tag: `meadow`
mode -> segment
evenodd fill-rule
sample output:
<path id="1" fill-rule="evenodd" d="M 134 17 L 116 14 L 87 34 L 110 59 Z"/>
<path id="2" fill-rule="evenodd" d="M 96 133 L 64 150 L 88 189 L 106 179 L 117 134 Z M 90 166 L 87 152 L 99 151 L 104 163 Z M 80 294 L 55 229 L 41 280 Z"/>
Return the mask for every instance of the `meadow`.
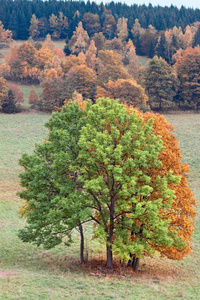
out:
<path id="1" fill-rule="evenodd" d="M 90 225 L 85 227 L 86 245 L 89 261 L 84 265 L 79 265 L 79 235 L 74 231 L 74 242 L 70 248 L 62 245 L 48 251 L 31 244 L 22 243 L 17 236 L 18 229 L 24 226 L 25 221 L 19 217 L 18 211 L 21 205 L 21 201 L 15 193 L 20 190 L 18 174 L 21 170 L 18 164 L 19 159 L 23 153 L 32 153 L 35 143 L 41 143 L 47 134 L 47 129 L 43 126 L 48 120 L 51 115 L 40 113 L 22 113 L 12 115 L 0 114 L 0 155 L 1 159 L 0 170 L 0 299 L 35 299 L 95 299 L 177 299 L 199 299 L 200 295 L 200 232 L 199 207 L 197 207 L 196 225 L 192 243 L 193 253 L 181 261 L 175 261 L 158 258 L 146 258 L 141 261 L 140 271 L 135 273 L 123 266 L 111 273 L 102 274 L 100 266 L 94 265 L 96 260 L 103 260 L 105 256 L 104 248 L 95 240 L 91 241 L 91 230 Z M 174 132 L 178 139 L 183 153 L 183 161 L 189 163 L 191 170 L 188 180 L 197 200 L 200 195 L 200 157 L 199 153 L 200 145 L 199 133 L 200 125 L 200 114 L 172 114 L 165 117 L 174 125 Z"/>

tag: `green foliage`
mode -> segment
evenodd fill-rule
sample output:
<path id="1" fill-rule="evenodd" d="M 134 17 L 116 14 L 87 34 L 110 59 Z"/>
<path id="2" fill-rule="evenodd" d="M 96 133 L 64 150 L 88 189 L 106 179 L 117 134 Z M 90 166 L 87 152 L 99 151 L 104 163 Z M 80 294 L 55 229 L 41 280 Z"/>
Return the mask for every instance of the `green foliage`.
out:
<path id="1" fill-rule="evenodd" d="M 178 81 L 175 74 L 173 73 L 172 69 L 167 63 L 167 62 L 162 59 L 156 56 L 149 61 L 146 71 L 144 75 L 144 83 L 147 93 L 149 97 L 149 102 L 151 109 L 159 108 L 160 109 L 165 108 L 171 106 L 177 91 L 178 87 Z"/>
<path id="2" fill-rule="evenodd" d="M 73 167 L 76 162 L 78 147 L 77 143 L 78 139 L 80 126 L 82 126 L 81 118 L 83 113 L 77 104 L 71 103 L 67 108 L 63 108 L 61 113 L 54 113 L 46 126 L 49 130 L 49 135 L 42 145 L 36 145 L 34 154 L 30 155 L 24 154 L 20 160 L 20 165 L 26 170 L 20 174 L 21 184 L 25 189 L 19 193 L 20 197 L 26 201 L 26 204 L 21 208 L 21 215 L 27 217 L 28 226 L 20 231 L 19 236 L 25 242 L 33 242 L 38 245 L 43 244 L 45 248 L 51 248 L 60 243 L 65 236 L 69 237 L 66 243 L 71 243 L 71 230 L 82 222 L 87 221 L 88 211 L 85 207 L 86 196 L 81 189 L 77 188 L 76 181 L 77 174 Z"/>
<path id="3" fill-rule="evenodd" d="M 12 115 L 2 114 L 0 120 L 0 138 L 3 142 L 0 147 L 1 161 L 0 179 L 1 183 L 0 196 L 0 212 L 1 226 L 0 235 L 1 271 L 14 273 L 15 276 L 10 275 L 6 278 L 0 278 L 0 298 L 12 300 L 16 299 L 45 300 L 62 298 L 77 299 L 121 299 L 125 298 L 129 300 L 137 299 L 139 294 L 141 299 L 157 299 L 161 300 L 182 298 L 189 299 L 197 299 L 200 292 L 199 279 L 200 273 L 199 248 L 200 236 L 199 232 L 200 218 L 196 218 L 196 229 L 193 238 L 194 249 L 192 255 L 181 261 L 174 261 L 158 257 L 154 258 L 144 258 L 141 263 L 140 272 L 135 274 L 123 267 L 119 271 L 121 275 L 116 275 L 116 268 L 112 276 L 101 274 L 99 268 L 90 270 L 90 264 L 83 268 L 77 264 L 79 247 L 78 243 L 74 243 L 68 250 L 64 245 L 47 251 L 27 243 L 22 243 L 16 236 L 16 231 L 24 225 L 17 213 L 21 200 L 14 194 L 18 187 L 18 180 L 17 175 L 20 170 L 17 164 L 18 157 L 24 152 L 31 153 L 35 142 L 40 143 L 47 133 L 43 125 L 49 119 L 49 115 L 34 113 L 36 114 L 18 114 Z M 200 162 L 199 151 L 200 144 L 199 135 L 200 118 L 198 114 L 171 114 L 166 117 L 173 125 L 183 152 L 183 160 L 188 162 L 192 168 L 188 178 L 191 187 L 198 200 L 200 195 L 200 184 L 199 180 L 200 172 L 199 166 Z M 93 240 L 89 245 L 89 259 L 93 258 L 102 259 L 103 246 L 97 244 L 97 240 Z M 98 246 L 98 251 L 93 252 L 94 244 Z M 88 229 L 85 236 L 90 240 Z M 92 271 L 98 276 L 90 276 Z M 127 280 L 130 284 L 127 289 Z M 196 146 L 191 148 L 191 144 Z M 199 214 L 199 205 L 197 209 Z"/>
<path id="4" fill-rule="evenodd" d="M 59 112 L 53 113 L 52 117 L 46 126 L 49 130 L 49 135 L 42 145 L 37 145 L 33 155 L 23 155 L 19 163 L 26 170 L 20 174 L 21 184 L 25 189 L 18 195 L 27 202 L 21 210 L 21 214 L 27 218 L 28 225 L 20 231 L 19 237 L 26 242 L 34 242 L 38 245 L 42 244 L 47 248 L 53 247 L 63 240 L 70 245 L 72 229 L 89 220 L 93 220 L 96 226 L 95 233 L 107 246 L 107 266 L 112 268 L 112 255 L 113 251 L 120 259 L 128 260 L 130 253 L 140 258 L 145 254 L 153 254 L 155 245 L 162 246 L 179 245 L 180 249 L 184 245 L 176 234 L 169 231 L 169 221 L 162 217 L 174 200 L 174 191 L 167 186 L 171 183 L 177 183 L 178 179 L 170 173 L 163 177 L 157 176 L 151 177 L 149 170 L 158 168 L 162 165 L 158 158 L 159 153 L 163 149 L 161 139 L 153 134 L 152 119 L 144 124 L 143 119 L 139 118 L 136 112 L 132 109 L 128 112 L 127 108 L 115 100 L 107 98 L 99 98 L 93 106 L 90 100 L 86 102 L 85 109 L 80 108 L 79 103 L 71 102 Z M 157 199 L 151 199 L 151 194 L 155 189 L 158 195 Z M 154 243 L 154 248 L 150 246 Z"/>

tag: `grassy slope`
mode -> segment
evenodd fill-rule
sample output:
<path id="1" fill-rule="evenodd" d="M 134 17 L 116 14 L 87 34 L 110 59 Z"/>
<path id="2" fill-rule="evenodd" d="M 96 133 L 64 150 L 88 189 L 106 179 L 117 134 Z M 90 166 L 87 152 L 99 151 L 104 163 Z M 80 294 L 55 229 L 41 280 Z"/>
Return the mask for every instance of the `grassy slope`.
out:
<path id="1" fill-rule="evenodd" d="M 18 229 L 24 225 L 24 221 L 20 219 L 17 213 L 20 206 L 20 199 L 16 196 L 16 192 L 19 188 L 17 176 L 20 170 L 18 166 L 18 160 L 23 152 L 30 153 L 33 149 L 35 142 L 41 142 L 47 133 L 43 125 L 48 119 L 50 115 L 38 114 L 29 114 L 7 115 L 0 114 L 0 154 L 1 158 L 0 171 L 0 259 L 0 271 L 7 271 L 16 275 L 0 279 L 0 299 L 84 299 L 175 299 L 183 297 L 185 299 L 198 299 L 200 295 L 199 281 L 200 277 L 200 252 L 199 247 L 200 237 L 199 230 L 200 224 L 198 215 L 193 243 L 194 253 L 189 257 L 180 262 L 157 259 L 144 259 L 141 264 L 140 272 L 129 277 L 130 271 L 122 269 L 122 276 L 119 278 L 104 276 L 99 277 L 93 276 L 93 269 L 86 272 L 86 267 L 79 267 L 78 260 L 79 247 L 75 232 L 75 242 L 70 248 L 66 248 L 62 245 L 49 251 L 27 244 L 23 244 L 16 236 Z M 183 159 L 191 165 L 190 184 L 198 200 L 200 192 L 199 175 L 199 168 L 200 160 L 198 151 L 200 147 L 200 142 L 198 138 L 200 123 L 200 115 L 168 115 L 167 119 L 174 124 L 176 134 L 180 142 L 180 146 L 184 150 Z M 102 248 L 96 241 L 90 242 L 89 235 L 90 229 L 86 228 L 88 239 L 87 245 L 90 260 L 95 255 L 102 257 Z M 95 250 L 92 252 L 93 246 Z"/>

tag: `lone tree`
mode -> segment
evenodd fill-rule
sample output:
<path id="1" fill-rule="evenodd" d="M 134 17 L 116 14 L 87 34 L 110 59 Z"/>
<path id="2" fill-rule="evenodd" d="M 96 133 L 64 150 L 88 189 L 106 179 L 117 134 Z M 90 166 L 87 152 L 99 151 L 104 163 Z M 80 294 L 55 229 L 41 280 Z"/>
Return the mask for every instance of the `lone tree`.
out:
<path id="1" fill-rule="evenodd" d="M 191 193 L 187 193 L 180 199 L 180 190 L 185 182 L 180 185 L 180 179 L 177 175 L 184 170 L 176 159 L 173 163 L 178 163 L 178 173 L 169 167 L 167 162 L 162 164 L 160 155 L 165 150 L 162 139 L 166 136 L 155 129 L 152 118 L 123 105 L 112 99 L 106 98 L 99 98 L 93 106 L 90 101 L 77 103 L 71 102 L 59 112 L 53 114 L 48 124 L 49 134 L 42 145 L 37 145 L 33 155 L 24 155 L 20 161 L 25 170 L 21 174 L 21 185 L 26 188 L 19 195 L 25 202 L 20 213 L 27 218 L 27 226 L 19 232 L 19 237 L 26 242 L 34 242 L 38 245 L 42 244 L 48 248 L 53 247 L 63 240 L 70 242 L 72 229 L 76 227 L 81 231 L 81 261 L 84 261 L 83 252 L 84 241 L 82 223 L 92 220 L 95 226 L 94 235 L 105 243 L 107 251 L 107 267 L 113 268 L 113 253 L 121 259 L 128 261 L 131 255 L 137 261 L 133 268 L 137 269 L 139 259 L 145 255 L 151 255 L 157 251 L 161 253 L 179 251 L 184 256 L 189 253 L 189 243 L 193 230 L 193 223 L 191 219 L 189 231 L 184 223 L 186 213 L 189 220 L 195 216 L 194 206 L 195 202 Z M 188 199 L 187 210 L 185 203 L 187 196 L 192 199 Z"/>
<path id="2" fill-rule="evenodd" d="M 37 93 L 34 89 L 31 89 L 29 93 L 28 100 L 29 100 L 29 104 L 31 104 L 34 108 L 38 103 L 39 101 L 39 97 Z"/>

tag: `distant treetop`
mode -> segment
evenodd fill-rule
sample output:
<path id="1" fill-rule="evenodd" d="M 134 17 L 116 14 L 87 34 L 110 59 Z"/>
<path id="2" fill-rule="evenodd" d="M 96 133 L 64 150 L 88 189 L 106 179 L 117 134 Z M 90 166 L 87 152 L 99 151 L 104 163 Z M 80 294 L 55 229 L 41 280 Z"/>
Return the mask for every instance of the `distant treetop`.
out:
<path id="1" fill-rule="evenodd" d="M 127 25 L 129 32 L 137 18 L 142 28 L 147 28 L 150 24 L 158 30 L 164 30 L 175 26 L 184 28 L 189 24 L 193 23 L 200 20 L 200 9 L 185 8 L 183 5 L 179 10 L 176 6 L 164 7 L 159 6 L 153 7 L 150 3 L 148 6 L 144 5 L 138 5 L 134 4 L 130 6 L 124 3 L 117 3 L 111 2 L 104 5 L 103 3 L 98 4 L 94 2 L 87 1 L 87 3 L 80 1 L 51 1 L 49 0 L 45 1 L 39 0 L 35 1 L 23 0 L 1 0 L 0 13 L 0 19 L 6 28 L 13 32 L 13 39 L 27 39 L 31 30 L 36 37 L 44 37 L 49 33 L 53 33 L 54 37 L 71 38 L 78 23 L 82 21 L 85 29 L 87 30 L 90 36 L 101 31 L 105 32 L 109 35 L 114 35 L 108 28 L 116 30 L 116 26 L 118 19 L 127 20 Z M 117 33 L 119 36 L 119 28 Z"/>

